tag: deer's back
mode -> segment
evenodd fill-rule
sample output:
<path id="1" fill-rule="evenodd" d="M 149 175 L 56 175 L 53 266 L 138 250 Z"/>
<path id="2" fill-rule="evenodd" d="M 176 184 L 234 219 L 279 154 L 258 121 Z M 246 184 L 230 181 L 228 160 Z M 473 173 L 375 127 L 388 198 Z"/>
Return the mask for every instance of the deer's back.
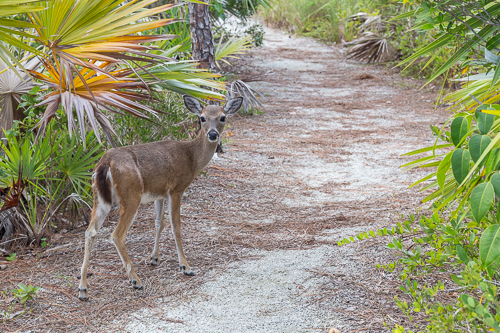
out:
<path id="1" fill-rule="evenodd" d="M 127 146 L 110 149 L 103 156 L 95 168 L 97 176 L 99 170 L 106 171 L 107 177 L 111 176 L 111 180 L 112 186 L 119 183 L 129 187 L 123 190 L 130 190 L 130 187 L 137 187 L 136 191 L 153 196 L 160 196 L 165 197 L 168 190 L 183 191 L 189 186 L 196 176 L 195 170 L 192 170 L 193 158 L 189 143 L 184 141 L 161 141 L 146 144 Z"/>

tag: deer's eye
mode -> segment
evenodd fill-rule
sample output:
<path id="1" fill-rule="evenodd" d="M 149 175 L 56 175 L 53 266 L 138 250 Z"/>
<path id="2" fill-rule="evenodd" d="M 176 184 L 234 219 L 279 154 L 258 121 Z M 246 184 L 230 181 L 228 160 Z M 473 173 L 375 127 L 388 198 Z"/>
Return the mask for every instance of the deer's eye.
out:
<path id="1" fill-rule="evenodd" d="M 207 121 L 205 116 L 200 116 L 200 120 L 203 124 L 204 123 Z"/>
<path id="2" fill-rule="evenodd" d="M 226 118 L 225 116 L 221 116 L 220 118 L 220 122 L 225 122 Z"/>

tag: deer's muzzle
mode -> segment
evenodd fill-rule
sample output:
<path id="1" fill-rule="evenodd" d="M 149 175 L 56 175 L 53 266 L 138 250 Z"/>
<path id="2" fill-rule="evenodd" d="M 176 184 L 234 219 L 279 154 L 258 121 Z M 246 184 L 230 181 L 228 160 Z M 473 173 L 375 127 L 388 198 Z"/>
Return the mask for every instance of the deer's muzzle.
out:
<path id="1" fill-rule="evenodd" d="M 210 130 L 207 134 L 208 139 L 210 142 L 214 142 L 218 140 L 219 138 L 219 133 L 215 130 Z"/>

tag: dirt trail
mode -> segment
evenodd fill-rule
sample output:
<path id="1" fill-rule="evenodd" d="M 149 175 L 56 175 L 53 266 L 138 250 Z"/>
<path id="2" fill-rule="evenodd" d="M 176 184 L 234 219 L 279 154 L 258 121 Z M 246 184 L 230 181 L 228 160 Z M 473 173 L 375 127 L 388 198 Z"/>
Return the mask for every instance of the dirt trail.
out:
<path id="1" fill-rule="evenodd" d="M 226 269 L 214 268 L 205 275 L 211 279 L 196 289 L 167 297 L 157 305 L 167 320 L 158 319 L 155 314 L 159 309 L 145 309 L 133 314 L 137 319 L 127 321 L 126 330 L 133 332 L 162 331 L 177 332 L 327 332 L 331 326 L 345 332 L 363 328 L 366 332 L 383 330 L 380 311 L 394 312 L 391 289 L 384 288 L 385 273 L 374 268 L 374 264 L 388 255 L 377 241 L 370 246 L 355 245 L 339 248 L 334 241 L 357 232 L 395 223 L 399 213 L 412 212 L 418 205 L 420 194 L 406 188 L 419 176 L 413 172 L 401 173 L 397 168 L 406 161 L 400 155 L 430 141 L 429 124 L 444 119 L 445 111 L 433 111 L 432 101 L 434 94 L 400 87 L 409 84 L 394 73 L 380 68 L 362 66 L 343 60 L 336 49 L 322 45 L 310 39 L 289 37 L 280 32 L 267 29 L 264 46 L 254 51 L 243 72 L 246 78 L 253 78 L 252 86 L 266 95 L 270 100 L 265 106 L 265 114 L 233 120 L 227 152 L 212 162 L 207 178 L 202 178 L 189 192 L 186 204 L 202 198 L 216 183 L 229 188 L 217 199 L 222 206 L 213 211 L 209 206 L 204 214 L 231 223 L 230 231 L 221 223 L 206 227 L 204 231 L 215 238 L 222 228 L 234 238 L 249 237 L 241 252 L 243 256 L 254 256 L 253 260 L 231 263 Z M 223 178 L 236 172 L 241 176 Z"/>
<path id="2" fill-rule="evenodd" d="M 179 273 L 176 253 L 170 229 L 163 233 L 159 267 L 147 266 L 154 240 L 153 205 L 142 206 L 127 238 L 127 248 L 145 290 L 135 291 L 130 286 L 115 249 L 109 238 L 117 220 L 117 212 L 113 212 L 98 236 L 89 269 L 93 274 L 89 279 L 90 302 L 81 303 L 76 298 L 77 277 L 83 254 L 84 227 L 51 240 L 57 251 L 41 253 L 39 257 L 22 256 L 5 271 L 0 271 L 0 287 L 8 291 L 21 282 L 42 286 L 41 298 L 30 304 L 30 312 L 5 324 L 5 331 L 28 330 L 37 331 L 206 332 L 327 332 L 332 327 L 341 331 L 384 332 L 383 319 L 390 325 L 399 320 L 392 299 L 395 288 L 391 276 L 373 267 L 377 262 L 389 260 L 391 255 L 383 248 L 383 239 L 338 247 L 335 241 L 358 232 L 396 223 L 399 213 L 414 212 L 422 196 L 416 190 L 406 188 L 421 175 L 415 172 L 401 173 L 398 168 L 407 160 L 400 155 L 432 141 L 428 124 L 442 122 L 446 117 L 444 109 L 433 110 L 434 93 L 415 89 L 422 83 L 401 79 L 397 74 L 382 67 L 364 66 L 345 60 L 337 48 L 322 45 L 310 39 L 291 37 L 267 28 L 263 47 L 253 51 L 242 69 L 242 76 L 253 81 L 251 85 L 269 98 L 262 115 L 233 117 L 225 135 L 225 153 L 214 159 L 186 193 L 182 205 L 183 239 L 186 255 L 197 276 L 190 278 Z"/>

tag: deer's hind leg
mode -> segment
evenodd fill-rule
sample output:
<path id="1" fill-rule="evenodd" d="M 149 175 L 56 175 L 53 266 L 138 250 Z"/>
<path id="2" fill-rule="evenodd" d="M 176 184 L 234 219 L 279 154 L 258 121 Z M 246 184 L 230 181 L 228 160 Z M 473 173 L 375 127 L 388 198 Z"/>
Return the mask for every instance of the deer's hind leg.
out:
<path id="1" fill-rule="evenodd" d="M 183 274 L 190 276 L 194 276 L 195 274 L 191 269 L 186 260 L 183 249 L 182 245 L 181 234 L 181 229 L 180 208 L 182 196 L 182 192 L 176 193 L 169 193 L 169 208 L 172 231 L 175 241 L 177 249 L 179 261 L 180 268 Z"/>
<path id="2" fill-rule="evenodd" d="M 106 203 L 94 190 L 94 204 L 92 212 L 91 221 L 85 233 L 85 247 L 84 258 L 83 263 L 81 269 L 81 278 L 79 286 L 79 294 L 78 298 L 83 301 L 88 300 L 88 295 L 87 272 L 88 267 L 90 258 L 91 251 L 94 244 L 96 235 L 103 223 L 111 208 L 111 203 Z"/>
<path id="3" fill-rule="evenodd" d="M 135 289 L 141 289 L 143 288 L 140 280 L 132 266 L 130 259 L 127 252 L 125 242 L 127 233 L 136 216 L 140 203 L 140 194 L 134 198 L 130 198 L 125 202 L 122 203 L 120 209 L 120 218 L 117 226 L 111 236 L 112 241 L 113 241 L 121 259 L 130 281 Z"/>
<path id="4" fill-rule="evenodd" d="M 150 265 L 159 265 L 159 243 L 162 232 L 165 226 L 164 208 L 164 204 L 165 200 L 163 199 L 159 199 L 155 201 L 155 207 L 156 217 L 155 222 L 156 230 L 155 243 L 153 251 L 151 256 L 151 260 Z"/>

